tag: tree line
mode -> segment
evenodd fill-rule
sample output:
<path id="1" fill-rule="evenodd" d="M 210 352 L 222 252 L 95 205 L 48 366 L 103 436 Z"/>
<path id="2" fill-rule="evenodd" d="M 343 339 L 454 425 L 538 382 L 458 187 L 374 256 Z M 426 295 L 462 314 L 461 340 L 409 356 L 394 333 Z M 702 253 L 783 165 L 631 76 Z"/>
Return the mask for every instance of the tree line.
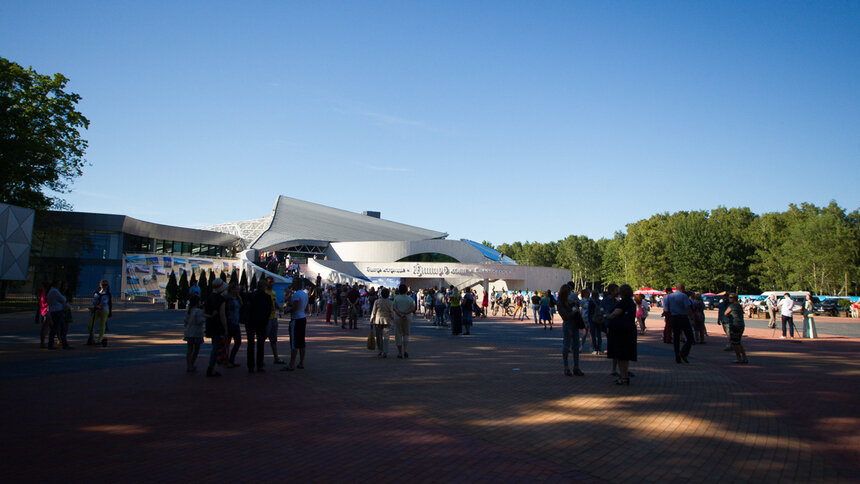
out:
<path id="1" fill-rule="evenodd" d="M 860 209 L 849 213 L 834 201 L 822 208 L 810 203 L 791 204 L 788 210 L 758 215 L 746 207 L 734 208 L 719 207 L 709 211 L 683 211 L 657 214 L 627 225 L 626 232 L 619 231 L 611 238 L 592 239 L 583 235 L 571 235 L 561 240 L 545 243 L 538 242 L 484 243 L 524 265 L 568 268 L 577 287 L 602 288 L 611 283 L 628 283 L 636 288 L 646 286 L 662 289 L 683 281 L 689 289 L 701 292 L 737 292 L 743 294 L 754 294 L 769 290 L 806 290 L 814 294 L 857 295 L 860 290 Z"/>

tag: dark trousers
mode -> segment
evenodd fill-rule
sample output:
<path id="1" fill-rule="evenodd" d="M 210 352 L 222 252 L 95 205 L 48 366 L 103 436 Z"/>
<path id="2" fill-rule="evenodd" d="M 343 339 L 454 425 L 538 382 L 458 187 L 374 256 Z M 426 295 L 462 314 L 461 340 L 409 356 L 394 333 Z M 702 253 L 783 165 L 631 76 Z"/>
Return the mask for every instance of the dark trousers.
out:
<path id="1" fill-rule="evenodd" d="M 451 322 L 452 334 L 458 335 L 462 333 L 462 329 L 461 308 L 458 306 L 452 306 L 450 309 L 450 316 Z"/>
<path id="2" fill-rule="evenodd" d="M 53 348 L 55 338 L 56 336 L 64 349 L 69 346 L 67 339 L 67 330 L 64 311 L 62 311 L 51 312 L 51 319 L 53 323 L 50 330 L 50 338 L 48 344 L 48 348 Z"/>
<path id="3" fill-rule="evenodd" d="M 263 368 L 264 364 L 264 352 L 266 337 L 265 325 L 262 327 L 256 327 L 246 324 L 247 348 L 247 363 L 249 371 L 255 368 Z"/>
<path id="4" fill-rule="evenodd" d="M 602 341 L 601 324 L 590 322 L 588 324 L 591 341 L 591 347 L 592 351 L 602 351 Z"/>
<path id="5" fill-rule="evenodd" d="M 790 335 L 793 339 L 795 330 L 793 319 L 793 316 L 786 316 L 782 315 L 781 318 L 782 336 L 785 337 L 786 335 L 786 330 L 789 329 L 790 331 Z"/>
<path id="6" fill-rule="evenodd" d="M 229 360 L 231 363 L 235 363 L 235 358 L 240 348 L 242 343 L 241 330 L 239 325 L 235 325 L 235 326 L 231 324 L 229 327 L 228 338 L 228 346 L 230 341 L 232 341 L 233 347 L 229 354 Z"/>
<path id="7" fill-rule="evenodd" d="M 676 360 L 682 356 L 687 358 L 694 340 L 694 337 L 691 325 L 687 315 L 672 315 L 671 319 L 671 323 L 673 335 L 672 339 Z M 682 331 L 687 339 L 682 348 L 680 346 L 680 336 Z"/>

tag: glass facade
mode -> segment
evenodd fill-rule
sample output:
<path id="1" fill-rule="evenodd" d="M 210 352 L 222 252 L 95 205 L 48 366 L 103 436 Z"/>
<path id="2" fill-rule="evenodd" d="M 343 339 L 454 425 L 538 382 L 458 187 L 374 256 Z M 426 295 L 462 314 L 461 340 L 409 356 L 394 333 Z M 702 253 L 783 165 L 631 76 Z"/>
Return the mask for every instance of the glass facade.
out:
<path id="1" fill-rule="evenodd" d="M 167 240 L 156 239 L 154 243 L 154 253 L 159 254 L 165 254 L 186 255 L 206 257 L 233 257 L 235 253 L 232 247 L 228 247 L 206 244 Z M 129 249 L 127 252 L 136 252 Z M 137 251 L 141 253 L 147 251 Z"/>
<path id="2" fill-rule="evenodd" d="M 397 260 L 396 262 L 435 262 L 454 263 L 458 263 L 458 260 L 448 255 L 437 253 L 422 253 L 418 254 L 414 254 Z"/>

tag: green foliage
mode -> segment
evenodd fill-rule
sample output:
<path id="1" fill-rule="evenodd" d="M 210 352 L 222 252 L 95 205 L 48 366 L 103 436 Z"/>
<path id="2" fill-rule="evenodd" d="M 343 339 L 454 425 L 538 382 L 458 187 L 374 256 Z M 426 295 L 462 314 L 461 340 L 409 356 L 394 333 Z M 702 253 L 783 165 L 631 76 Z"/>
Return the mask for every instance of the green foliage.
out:
<path id="1" fill-rule="evenodd" d="M 208 297 L 210 290 L 209 291 L 210 284 L 208 283 L 205 271 L 201 269 L 200 274 L 200 278 L 198 284 L 199 289 L 200 287 L 201 295 L 201 301 L 206 299 Z"/>
<path id="2" fill-rule="evenodd" d="M 178 285 L 175 272 L 171 270 L 165 290 L 165 298 L 170 305 L 175 304 L 177 300 Z"/>
<path id="3" fill-rule="evenodd" d="M 81 138 L 80 130 L 88 128 L 89 122 L 74 106 L 81 100 L 80 95 L 63 90 L 69 80 L 58 72 L 52 76 L 38 74 L 31 68 L 25 68 L 0 56 L 0 195 L 2 202 L 41 210 L 51 208 L 69 208 L 68 204 L 60 198 L 47 196 L 44 192 L 67 193 L 73 180 L 81 175 L 86 162 L 83 158 L 88 142 Z"/>
<path id="4" fill-rule="evenodd" d="M 860 287 L 860 211 L 847 212 L 832 201 L 827 207 L 817 207 L 812 204 L 791 205 L 786 212 L 757 215 L 745 207 L 659 214 L 627 225 L 627 233 L 617 232 L 613 238 L 594 241 L 588 237 L 572 235 L 560 241 L 547 243 L 519 242 L 501 244 L 495 248 L 523 265 L 552 266 L 570 269 L 576 287 L 603 287 L 609 283 L 628 283 L 636 287 L 648 286 L 661 288 L 683 282 L 691 290 L 721 292 L 757 293 L 766 290 L 807 290 L 817 294 L 857 294 Z"/>
<path id="5" fill-rule="evenodd" d="M 188 301 L 189 296 L 189 283 L 187 273 L 185 270 L 182 270 L 180 280 L 179 278 L 177 297 L 180 302 Z"/>

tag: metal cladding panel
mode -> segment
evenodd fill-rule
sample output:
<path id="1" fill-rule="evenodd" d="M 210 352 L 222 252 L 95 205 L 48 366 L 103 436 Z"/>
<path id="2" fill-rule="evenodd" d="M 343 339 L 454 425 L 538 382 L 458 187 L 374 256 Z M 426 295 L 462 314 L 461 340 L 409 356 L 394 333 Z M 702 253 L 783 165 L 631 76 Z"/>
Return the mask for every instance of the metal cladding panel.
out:
<path id="1" fill-rule="evenodd" d="M 271 225 L 251 246 L 263 250 L 289 240 L 305 240 L 309 239 L 334 242 L 341 241 L 406 241 L 444 238 L 448 234 L 367 216 L 360 214 L 281 196 L 277 203 Z"/>
<path id="2" fill-rule="evenodd" d="M 0 280 L 27 280 L 30 253 L 35 215 L 35 211 L 31 209 L 0 203 Z"/>
<path id="3" fill-rule="evenodd" d="M 46 226 L 51 225 L 72 229 L 92 231 L 125 233 L 142 237 L 226 246 L 230 246 L 239 242 L 240 238 L 236 236 L 218 232 L 171 226 L 142 221 L 123 215 L 75 212 L 50 211 L 39 214 L 39 226 Z"/>

